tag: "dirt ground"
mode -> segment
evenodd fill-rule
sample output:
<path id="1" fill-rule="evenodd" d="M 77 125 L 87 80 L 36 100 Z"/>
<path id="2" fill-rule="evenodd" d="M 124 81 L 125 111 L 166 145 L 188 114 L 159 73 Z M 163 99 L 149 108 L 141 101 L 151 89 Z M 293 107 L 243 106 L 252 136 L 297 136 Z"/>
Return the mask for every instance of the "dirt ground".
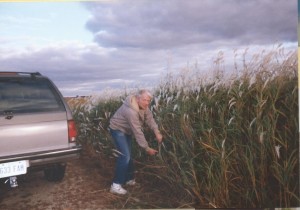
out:
<path id="1" fill-rule="evenodd" d="M 18 177 L 18 187 L 14 188 L 10 188 L 8 184 L 4 184 L 2 179 L 0 185 L 0 209 L 3 210 L 55 210 L 110 209 L 139 209 L 143 208 L 147 209 L 168 208 L 191 208 L 192 203 L 181 206 L 178 202 L 181 199 L 163 184 L 156 180 L 145 179 L 145 174 L 137 172 L 136 179 L 140 185 L 126 188 L 129 192 L 127 195 L 123 196 L 113 194 L 109 192 L 113 171 L 114 160 L 99 161 L 99 158 L 92 158 L 87 155 L 82 155 L 80 159 L 74 160 L 68 163 L 65 176 L 63 181 L 57 183 L 49 182 L 45 179 L 42 171 L 29 172 L 25 175 Z"/>

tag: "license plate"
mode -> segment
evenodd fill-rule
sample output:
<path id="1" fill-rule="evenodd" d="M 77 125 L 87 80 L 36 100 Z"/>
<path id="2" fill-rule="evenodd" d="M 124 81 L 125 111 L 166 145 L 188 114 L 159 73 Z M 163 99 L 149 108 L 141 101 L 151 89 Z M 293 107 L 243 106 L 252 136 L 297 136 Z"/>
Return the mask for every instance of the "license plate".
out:
<path id="1" fill-rule="evenodd" d="M 19 175 L 28 173 L 27 172 L 27 168 L 29 165 L 29 161 L 27 160 L 21 160 L 23 161 L 18 161 L 5 163 L 1 163 L 0 166 L 0 178 L 9 177 Z"/>

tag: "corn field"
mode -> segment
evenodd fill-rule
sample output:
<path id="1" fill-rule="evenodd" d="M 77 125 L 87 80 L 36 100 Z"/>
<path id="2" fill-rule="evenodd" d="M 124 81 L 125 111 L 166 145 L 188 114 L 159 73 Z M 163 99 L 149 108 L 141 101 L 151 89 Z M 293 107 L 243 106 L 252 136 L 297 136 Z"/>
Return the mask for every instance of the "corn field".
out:
<path id="1" fill-rule="evenodd" d="M 178 75 L 169 74 L 164 77 L 159 85 L 153 89 L 154 96 L 151 109 L 164 137 L 163 143 L 159 145 L 154 141 L 154 135 L 145 127 L 145 132 L 151 146 L 159 149 L 159 154 L 154 158 L 150 158 L 135 144 L 133 149 L 135 158 L 147 165 L 157 166 L 155 170 L 146 171 L 151 175 L 166 182 L 174 192 L 183 192 L 192 198 L 196 207 L 206 206 L 218 208 L 233 208 L 298 207 L 300 202 L 299 191 L 299 130 L 297 58 L 297 52 L 285 52 L 280 45 L 277 49 L 255 55 L 250 60 L 242 59 L 240 63 L 234 60 L 232 75 L 226 77 L 223 67 L 224 61 L 221 53 L 215 62 L 212 77 L 202 76 L 197 66 L 185 69 Z M 99 154 L 111 156 L 115 153 L 111 138 L 107 130 L 109 119 L 120 105 L 129 92 L 126 90 L 117 94 L 107 93 L 105 97 L 92 97 L 83 102 L 75 98 L 69 101 L 76 119 L 81 143 Z"/>

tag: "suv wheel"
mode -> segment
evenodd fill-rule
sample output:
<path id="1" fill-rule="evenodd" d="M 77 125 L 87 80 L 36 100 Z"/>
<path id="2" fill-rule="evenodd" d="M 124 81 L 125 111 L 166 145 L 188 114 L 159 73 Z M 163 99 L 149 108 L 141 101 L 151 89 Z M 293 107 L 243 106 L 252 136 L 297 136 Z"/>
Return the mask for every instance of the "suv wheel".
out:
<path id="1" fill-rule="evenodd" d="M 56 164 L 54 165 L 49 167 L 44 170 L 44 174 L 46 179 L 49 181 L 58 182 L 56 181 L 61 181 L 64 177 L 66 166 L 65 164 Z"/>

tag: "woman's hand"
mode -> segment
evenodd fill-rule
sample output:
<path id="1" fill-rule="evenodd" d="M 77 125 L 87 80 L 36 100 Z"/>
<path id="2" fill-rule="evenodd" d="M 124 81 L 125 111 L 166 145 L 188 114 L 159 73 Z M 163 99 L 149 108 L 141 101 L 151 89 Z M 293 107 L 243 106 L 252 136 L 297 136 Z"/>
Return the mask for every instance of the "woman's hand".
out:
<path id="1" fill-rule="evenodd" d="M 146 149 L 146 151 L 148 155 L 152 155 L 152 156 L 156 154 L 157 152 L 158 154 L 158 151 L 149 147 Z"/>
<path id="2" fill-rule="evenodd" d="M 155 133 L 156 138 L 159 144 L 160 142 L 161 144 L 163 137 L 159 131 Z"/>

